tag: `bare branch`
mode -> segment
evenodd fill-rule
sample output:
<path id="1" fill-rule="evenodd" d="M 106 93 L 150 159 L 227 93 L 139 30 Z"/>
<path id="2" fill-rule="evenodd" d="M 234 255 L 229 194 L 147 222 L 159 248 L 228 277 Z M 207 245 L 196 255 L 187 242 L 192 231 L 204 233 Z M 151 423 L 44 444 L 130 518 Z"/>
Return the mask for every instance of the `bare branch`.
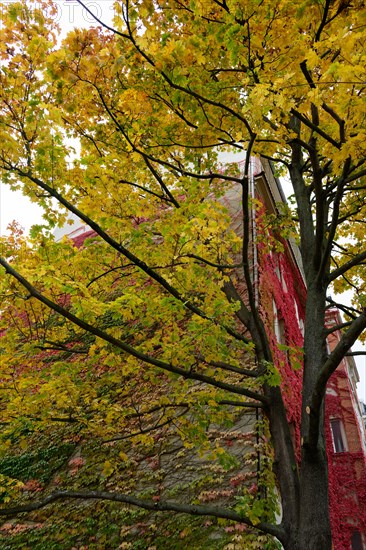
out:
<path id="1" fill-rule="evenodd" d="M 211 266 L 220 269 L 218 270 L 227 269 L 233 269 L 237 268 L 242 267 L 242 264 L 220 264 L 214 263 L 199 256 L 194 254 L 189 253 L 184 256 L 187 257 L 195 259 L 202 263 L 204 263 Z"/>
<path id="2" fill-rule="evenodd" d="M 130 439 L 134 437 L 153 432 L 167 425 L 172 424 L 176 420 L 182 416 L 183 416 L 188 412 L 189 408 L 187 407 L 186 409 L 175 416 L 167 418 L 165 421 L 161 422 L 159 420 L 153 425 L 146 428 L 142 428 L 135 432 L 126 435 L 116 436 L 102 442 L 103 444 L 107 444 L 112 442 L 125 440 Z"/>
<path id="3" fill-rule="evenodd" d="M 363 356 L 366 356 L 366 351 L 355 351 L 353 352 L 348 352 L 346 355 L 346 357 Z"/>
<path id="4" fill-rule="evenodd" d="M 222 400 L 218 402 L 218 404 L 223 405 L 227 405 L 235 407 L 253 408 L 257 409 L 259 408 L 263 408 L 265 407 L 261 404 L 256 403 L 252 402 L 246 402 L 230 400 Z"/>
<path id="5" fill-rule="evenodd" d="M 329 335 L 339 330 L 341 330 L 348 327 L 352 324 L 352 321 L 348 321 L 350 322 L 346 322 L 339 324 L 335 325 L 330 328 L 325 330 L 325 334 L 328 335 Z"/>
<path id="6" fill-rule="evenodd" d="M 327 306 L 327 310 L 333 307 L 335 307 L 342 311 L 347 315 L 353 319 L 356 319 L 357 316 L 361 314 L 361 311 L 354 308 L 350 306 L 346 306 L 343 304 L 336 302 L 331 298 L 327 297 L 326 301 L 330 304 Z"/>
<path id="7" fill-rule="evenodd" d="M 198 360 L 208 365 L 225 370 L 237 373 L 247 377 L 257 378 L 262 372 L 258 370 L 254 370 L 244 369 L 240 367 L 237 367 L 221 361 L 206 361 L 203 356 L 197 356 Z"/>
<path id="8" fill-rule="evenodd" d="M 366 328 L 366 308 L 361 315 L 353 321 L 348 330 L 343 335 L 335 348 L 329 355 L 318 376 L 310 401 L 310 417 L 308 438 L 304 444 L 310 448 L 315 448 L 318 442 L 319 430 L 320 409 L 324 398 L 326 385 L 330 377 L 347 354 L 354 343 Z"/>
<path id="9" fill-rule="evenodd" d="M 319 127 L 311 122 L 311 121 L 295 109 L 291 109 L 291 113 L 299 120 L 309 128 L 311 129 L 322 137 L 327 141 L 338 149 L 340 149 L 341 145 Z"/>
<path id="10" fill-rule="evenodd" d="M 354 257 L 349 261 L 344 264 L 331 272 L 329 276 L 329 282 L 332 282 L 345 273 L 351 268 L 360 264 L 366 260 L 366 251 L 364 251 Z"/>
<path id="11" fill-rule="evenodd" d="M 89 7 L 80 0 L 76 0 L 93 18 L 96 22 L 98 22 L 101 26 L 115 34 L 123 38 L 125 38 L 129 39 L 129 35 L 122 33 L 115 29 L 115 28 L 111 27 L 102 21 L 91 11 Z"/>

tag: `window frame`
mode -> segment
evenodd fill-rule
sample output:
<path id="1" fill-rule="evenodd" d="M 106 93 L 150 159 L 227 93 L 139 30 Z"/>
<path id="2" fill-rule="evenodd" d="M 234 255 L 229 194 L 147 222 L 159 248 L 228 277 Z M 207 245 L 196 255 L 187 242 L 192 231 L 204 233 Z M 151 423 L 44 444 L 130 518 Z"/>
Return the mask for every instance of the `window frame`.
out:
<path id="1" fill-rule="evenodd" d="M 330 418 L 331 437 L 332 435 L 333 449 L 335 454 L 343 453 L 348 452 L 348 447 L 346 435 L 344 428 L 343 421 L 339 418 Z"/>

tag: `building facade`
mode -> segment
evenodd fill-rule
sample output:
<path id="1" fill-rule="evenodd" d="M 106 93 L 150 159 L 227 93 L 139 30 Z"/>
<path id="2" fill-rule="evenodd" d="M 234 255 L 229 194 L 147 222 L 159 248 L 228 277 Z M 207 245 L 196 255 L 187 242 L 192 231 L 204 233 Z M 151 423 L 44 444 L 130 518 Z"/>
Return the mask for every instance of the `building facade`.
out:
<path id="1" fill-rule="evenodd" d="M 356 385 L 358 381 L 358 373 L 353 357 L 349 356 L 345 358 L 332 376 L 327 386 L 325 425 L 327 440 L 329 479 L 329 499 L 335 549 L 350 548 L 354 550 L 364 550 L 366 543 L 366 445 L 365 428 L 362 416 L 362 409 L 356 393 Z M 337 327 L 341 322 L 340 313 L 335 309 L 329 309 L 327 316 L 327 329 L 331 331 L 328 337 L 328 345 L 331 352 L 340 340 L 340 333 L 338 329 L 332 331 L 333 327 Z"/>

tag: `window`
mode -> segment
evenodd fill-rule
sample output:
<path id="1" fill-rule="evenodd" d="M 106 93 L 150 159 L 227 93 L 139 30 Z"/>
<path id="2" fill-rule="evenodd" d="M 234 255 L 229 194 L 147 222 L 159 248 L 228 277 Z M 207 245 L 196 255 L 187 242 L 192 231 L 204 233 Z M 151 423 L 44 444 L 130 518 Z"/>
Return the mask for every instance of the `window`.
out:
<path id="1" fill-rule="evenodd" d="M 284 319 L 278 317 L 278 311 L 274 300 L 273 299 L 274 322 L 274 331 L 277 341 L 279 345 L 279 349 L 285 352 L 287 362 L 290 362 L 290 358 L 288 346 L 288 342 L 286 336 L 286 327 Z"/>
<path id="2" fill-rule="evenodd" d="M 294 300 L 294 304 L 296 316 L 298 322 L 299 328 L 301 332 L 302 336 L 304 336 L 304 323 L 303 319 L 300 318 L 298 306 L 296 300 Z"/>
<path id="3" fill-rule="evenodd" d="M 347 451 L 346 439 L 342 422 L 338 419 L 333 419 L 330 421 L 331 427 L 332 436 L 334 451 L 336 453 L 341 453 Z"/>
<path id="4" fill-rule="evenodd" d="M 330 355 L 331 351 L 328 339 L 326 339 L 326 349 L 327 355 Z"/>
<path id="5" fill-rule="evenodd" d="M 278 311 L 274 300 L 273 300 L 274 322 L 274 330 L 276 338 L 278 343 L 284 345 L 286 344 L 285 325 L 285 323 L 283 319 L 279 319 L 278 315 Z"/>
<path id="6" fill-rule="evenodd" d="M 352 550 L 364 550 L 364 546 L 362 540 L 361 533 L 358 531 L 354 531 L 351 538 L 351 546 Z"/>
<path id="7" fill-rule="evenodd" d="M 285 279 L 283 275 L 282 269 L 280 263 L 280 257 L 272 252 L 271 253 L 275 268 L 275 272 L 278 278 L 285 293 L 288 293 L 288 291 Z"/>

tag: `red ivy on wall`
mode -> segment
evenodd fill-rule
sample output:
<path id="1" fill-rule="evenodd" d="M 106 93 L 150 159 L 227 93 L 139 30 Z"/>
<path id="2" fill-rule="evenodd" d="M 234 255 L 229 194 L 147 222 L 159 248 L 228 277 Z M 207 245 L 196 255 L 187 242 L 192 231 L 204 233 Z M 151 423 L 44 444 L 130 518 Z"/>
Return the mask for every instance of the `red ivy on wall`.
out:
<path id="1" fill-rule="evenodd" d="M 257 246 L 259 283 L 258 284 L 260 311 L 268 333 L 275 365 L 279 371 L 288 421 L 291 427 L 296 449 L 297 460 L 301 461 L 300 442 L 302 369 L 298 368 L 302 361 L 303 336 L 301 330 L 300 323 L 304 318 L 306 291 L 301 275 L 293 259 L 289 245 L 283 240 L 280 247 L 269 250 L 270 237 L 265 243 L 259 242 Z M 362 448 L 360 434 L 352 400 L 352 391 L 345 365 L 341 365 L 331 378 L 326 398 L 325 426 L 329 474 L 329 502 L 334 550 L 350 550 L 352 534 L 356 531 L 366 536 L 366 455 Z M 352 443 L 346 453 L 334 453 L 330 424 L 330 418 L 338 418 L 344 423 L 346 433 L 353 429 Z M 259 211 L 257 221 L 258 233 L 263 229 L 262 212 Z M 278 336 L 281 323 L 283 341 L 279 342 Z"/>
<path id="2" fill-rule="evenodd" d="M 352 401 L 352 391 L 345 365 L 343 363 L 332 376 L 328 386 L 329 390 L 326 399 L 325 432 L 326 430 L 329 479 L 329 500 L 334 550 L 342 550 L 351 548 L 351 537 L 356 530 L 366 536 L 366 456 L 360 443 L 361 439 L 358 423 Z M 330 423 L 331 418 L 340 419 L 343 424 L 348 447 L 347 452 L 334 452 Z"/>
<path id="3" fill-rule="evenodd" d="M 282 242 L 281 251 L 269 251 L 267 244 L 258 243 L 259 302 L 261 315 L 269 335 L 270 343 L 275 365 L 280 373 L 283 396 L 288 421 L 291 427 L 293 440 L 295 444 L 297 460 L 300 461 L 300 434 L 301 412 L 302 372 L 302 355 L 303 337 L 300 326 L 300 320 L 304 320 L 305 287 L 301 276 L 291 257 L 291 253 L 286 242 Z M 283 333 L 283 341 L 279 343 L 276 331 L 276 323 L 278 328 L 281 326 Z M 258 224 L 260 230 L 260 218 Z"/>

